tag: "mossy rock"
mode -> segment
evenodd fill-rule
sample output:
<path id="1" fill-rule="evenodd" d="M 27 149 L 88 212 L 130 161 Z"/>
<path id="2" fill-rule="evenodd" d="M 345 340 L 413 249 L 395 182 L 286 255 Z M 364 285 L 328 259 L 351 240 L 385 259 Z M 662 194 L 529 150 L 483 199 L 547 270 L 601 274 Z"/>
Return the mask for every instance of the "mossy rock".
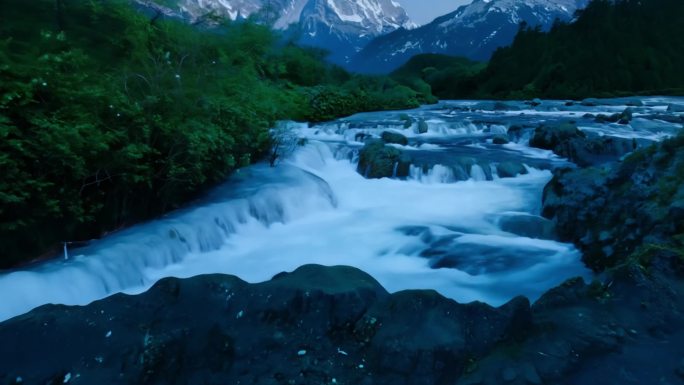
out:
<path id="1" fill-rule="evenodd" d="M 504 162 L 500 163 L 496 166 L 498 176 L 501 178 L 508 178 L 515 177 L 519 175 L 524 175 L 529 173 L 522 163 L 514 162 Z"/>
<path id="2" fill-rule="evenodd" d="M 408 139 L 404 135 L 394 132 L 389 131 L 386 131 L 382 132 L 381 137 L 382 141 L 388 144 L 399 144 L 404 146 L 408 145 Z"/>
<path id="3" fill-rule="evenodd" d="M 429 127 L 427 123 L 424 119 L 420 119 L 420 120 L 418 123 L 418 133 L 421 134 L 427 133 L 429 129 Z"/>
<path id="4" fill-rule="evenodd" d="M 404 129 L 408 129 L 411 128 L 414 122 L 414 120 L 407 114 L 404 113 L 399 116 L 399 118 L 402 122 L 403 120 L 403 127 Z"/>
<path id="5" fill-rule="evenodd" d="M 498 145 L 502 145 L 510 143 L 508 142 L 510 141 L 506 138 L 502 136 L 497 136 L 493 138 L 492 143 Z"/>
<path id="6" fill-rule="evenodd" d="M 563 123 L 555 126 L 541 125 L 536 129 L 534 135 L 530 141 L 530 147 L 552 150 L 564 142 L 574 139 L 582 139 L 587 137 L 582 131 L 580 131 L 576 125 L 568 123 Z"/>
<path id="7" fill-rule="evenodd" d="M 404 154 L 399 149 L 386 145 L 382 140 L 373 140 L 367 142 L 360 152 L 359 161 L 357 171 L 366 178 L 374 179 L 388 177 L 408 177 L 411 163 L 411 158 Z"/>

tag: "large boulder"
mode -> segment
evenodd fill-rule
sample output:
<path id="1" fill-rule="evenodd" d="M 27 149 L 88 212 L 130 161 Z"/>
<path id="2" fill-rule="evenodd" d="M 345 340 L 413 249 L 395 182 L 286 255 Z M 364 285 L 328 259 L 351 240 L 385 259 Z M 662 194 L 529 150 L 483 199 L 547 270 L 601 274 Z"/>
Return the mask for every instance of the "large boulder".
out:
<path id="1" fill-rule="evenodd" d="M 367 178 L 375 179 L 386 177 L 405 177 L 409 175 L 411 161 L 410 157 L 403 154 L 401 150 L 387 145 L 382 140 L 372 140 L 366 142 L 359 155 L 359 161 L 357 169 L 360 174 Z"/>
<path id="2" fill-rule="evenodd" d="M 290 273 L 281 273 L 266 283 L 250 284 L 229 275 L 205 275 L 187 279 L 165 278 L 147 292 L 136 296 L 117 295 L 83 306 L 45 306 L 0 324 L 0 378 L 3 384 L 271 384 L 275 385 L 364 384 L 513 384 L 580 383 L 623 384 L 619 368 L 628 368 L 639 384 L 656 377 L 675 384 L 684 336 L 682 286 L 657 270 L 646 272 L 632 264 L 607 273 L 605 282 L 586 283 L 575 278 L 546 293 L 532 307 L 527 299 L 518 297 L 497 308 L 482 303 L 460 304 L 429 290 L 388 293 L 372 277 L 352 267 L 306 265 Z M 643 366 L 644 353 L 659 358 Z"/>
<path id="3" fill-rule="evenodd" d="M 390 131 L 385 131 L 381 133 L 381 140 L 388 144 L 397 144 L 405 146 L 408 145 L 408 139 L 403 135 L 402 134 Z"/>
<path id="4" fill-rule="evenodd" d="M 499 343 L 523 336 L 531 327 L 530 304 L 521 297 L 497 309 L 480 303 L 463 305 L 431 291 L 402 292 L 390 295 L 370 276 L 354 268 L 307 265 L 263 283 L 249 284 L 233 276 L 207 275 L 183 280 L 172 278 L 162 280 L 146 293 L 136 296 L 116 295 L 83 307 L 47 306 L 0 324 L 0 378 L 3 384 L 15 383 L 36 384 L 56 383 L 109 384 L 239 384 L 394 384 L 398 383 L 435 384 L 457 379 L 470 360 L 484 355 Z"/>
<path id="5" fill-rule="evenodd" d="M 575 125 L 570 123 L 563 123 L 556 125 L 541 125 L 535 129 L 534 135 L 530 140 L 530 146 L 538 148 L 550 150 L 562 157 L 566 158 L 580 166 L 599 165 L 617 160 L 636 149 L 638 145 L 636 141 L 622 138 L 603 136 L 588 136 Z"/>
<path id="6" fill-rule="evenodd" d="M 583 258 L 586 264 L 596 270 L 602 270 L 613 267 L 625 261 L 626 256 L 633 253 L 644 244 L 674 244 L 675 250 L 684 230 L 684 142 L 684 137 L 680 136 L 631 154 L 621 163 L 583 169 L 558 171 L 546 188 L 543 197 L 543 216 L 555 220 L 559 235 L 562 240 L 575 242 L 583 251 Z"/>
<path id="7" fill-rule="evenodd" d="M 559 149 L 571 141 L 579 139 L 585 139 L 586 137 L 585 133 L 579 130 L 577 126 L 570 123 L 564 123 L 555 126 L 541 125 L 535 130 L 535 134 L 530 141 L 530 146 L 538 148 L 552 150 Z M 562 148 L 559 152 L 563 152 Z M 563 151 L 568 153 L 571 151 Z"/>

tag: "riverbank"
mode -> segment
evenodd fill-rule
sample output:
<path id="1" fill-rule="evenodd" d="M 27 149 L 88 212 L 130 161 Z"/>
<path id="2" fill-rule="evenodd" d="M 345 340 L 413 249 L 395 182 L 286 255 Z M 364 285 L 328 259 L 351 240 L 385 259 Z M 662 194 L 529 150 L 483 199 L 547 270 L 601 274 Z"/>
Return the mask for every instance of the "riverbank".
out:
<path id="1" fill-rule="evenodd" d="M 434 99 L 385 77 L 356 76 L 325 62 L 320 52 L 282 42 L 279 34 L 251 21 L 217 23 L 214 28 L 193 26 L 178 21 L 139 12 L 126 0 L 101 3 L 38 1 L 9 0 L 0 4 L 4 24 L 0 30 L 0 71 L 3 83 L 0 92 L 0 192 L 0 269 L 16 266 L 51 252 L 60 254 L 64 242 L 86 242 L 117 229 L 154 218 L 181 207 L 224 180 L 238 169 L 275 155 L 269 152 L 281 138 L 270 136 L 277 120 L 288 119 L 317 122 L 362 111 L 412 108 Z"/>
<path id="2" fill-rule="evenodd" d="M 633 265 L 618 268 L 605 275 L 606 282 L 587 285 L 575 279 L 549 291 L 532 305 L 522 296 L 496 309 L 482 303 L 460 304 L 431 291 L 406 291 L 389 295 L 371 276 L 352 268 L 308 265 L 261 284 L 250 285 L 235 277 L 222 275 L 201 276 L 184 280 L 171 278 L 158 282 L 149 292 L 136 296 L 117 295 L 84 307 L 47 306 L 0 324 L 1 347 L 0 382 L 9 384 L 70 383 L 166 383 L 355 384 L 550 384 L 581 384 L 595 381 L 602 384 L 649 383 L 655 378 L 673 385 L 681 381 L 684 334 L 681 275 L 651 268 L 648 273 Z"/>

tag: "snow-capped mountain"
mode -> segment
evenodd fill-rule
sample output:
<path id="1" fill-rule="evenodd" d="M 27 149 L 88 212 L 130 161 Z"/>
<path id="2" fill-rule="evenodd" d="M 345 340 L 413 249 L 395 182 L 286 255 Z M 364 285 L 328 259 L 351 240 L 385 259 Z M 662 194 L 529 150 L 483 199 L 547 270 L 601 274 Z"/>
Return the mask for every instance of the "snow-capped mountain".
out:
<path id="1" fill-rule="evenodd" d="M 411 28 L 415 26 L 409 19 L 404 9 L 394 0 L 135 0 L 139 3 L 149 4 L 154 3 L 156 7 L 163 7 L 166 12 L 192 20 L 197 20 L 210 13 L 236 20 L 254 15 L 263 20 L 268 20 L 275 28 L 298 33 L 300 43 L 330 50 L 330 59 L 334 62 L 344 64 L 374 38 L 401 28 Z"/>
<path id="2" fill-rule="evenodd" d="M 555 20 L 569 21 L 573 18 L 576 11 L 586 6 L 590 0 L 476 0 L 469 4 L 461 7 L 451 13 L 436 19 L 430 23 L 415 29 L 399 29 L 391 33 L 374 39 L 352 60 L 351 67 L 356 70 L 366 72 L 388 72 L 400 66 L 414 55 L 424 53 L 437 53 L 467 57 L 474 60 L 486 61 L 498 47 L 509 45 L 513 40 L 521 22 L 525 22 L 531 26 L 540 26 L 544 29 L 550 28 Z"/>

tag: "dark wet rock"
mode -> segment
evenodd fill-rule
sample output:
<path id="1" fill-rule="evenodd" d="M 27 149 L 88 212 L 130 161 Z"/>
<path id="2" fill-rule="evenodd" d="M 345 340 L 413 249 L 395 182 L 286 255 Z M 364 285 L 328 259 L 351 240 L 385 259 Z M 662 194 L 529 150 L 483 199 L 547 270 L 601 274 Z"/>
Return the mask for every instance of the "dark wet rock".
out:
<path id="1" fill-rule="evenodd" d="M 577 170 L 558 171 L 544 191 L 543 202 L 543 215 L 557 222 L 557 229 L 561 239 L 574 242 L 580 246 L 584 253 L 584 260 L 590 267 L 599 270 L 624 262 L 625 256 L 635 252 L 642 244 L 671 244 L 674 251 L 679 250 L 677 236 L 684 232 L 684 137 L 677 137 L 634 153 L 618 164 Z"/>
<path id="2" fill-rule="evenodd" d="M 542 125 L 537 128 L 530 142 L 530 146 L 538 148 L 550 150 L 562 157 L 566 158 L 580 166 L 596 165 L 614 161 L 633 151 L 638 147 L 638 143 L 633 140 L 614 137 L 589 136 L 582 131 L 578 129 L 576 125 L 569 123 L 564 123 L 557 125 Z"/>
<path id="3" fill-rule="evenodd" d="M 534 98 L 536 99 L 529 100 L 524 103 L 533 107 L 541 106 L 540 105 L 544 102 L 540 99 L 538 98 Z"/>
<path id="4" fill-rule="evenodd" d="M 674 104 L 669 104 L 667 110 L 669 112 L 684 113 L 684 105 Z"/>
<path id="5" fill-rule="evenodd" d="M 595 118 L 595 122 L 600 123 L 617 123 L 620 119 L 620 114 L 615 113 L 615 114 L 608 115 L 602 114 L 598 114 Z"/>
<path id="6" fill-rule="evenodd" d="M 654 113 L 656 114 L 642 115 L 640 118 L 648 120 L 658 120 L 666 122 L 675 124 L 684 123 L 684 114 L 680 114 L 679 116 L 675 114 Z"/>
<path id="7" fill-rule="evenodd" d="M 497 173 L 500 178 L 506 178 L 515 177 L 519 175 L 525 175 L 529 173 L 523 164 L 515 162 L 504 162 L 500 163 L 496 166 Z"/>
<path id="8" fill-rule="evenodd" d="M 622 99 L 624 100 L 624 104 L 631 107 L 640 107 L 644 106 L 644 104 L 642 100 L 638 98 L 625 98 L 627 99 Z"/>
<path id="9" fill-rule="evenodd" d="M 595 117 L 595 121 L 598 123 L 617 123 L 625 125 L 630 123 L 633 118 L 633 108 L 628 107 L 621 113 L 617 113 L 609 115 L 600 114 Z"/>
<path id="10" fill-rule="evenodd" d="M 574 125 L 569 123 L 566 123 L 554 126 L 541 125 L 535 130 L 535 134 L 530 143 L 531 147 L 553 150 L 572 140 L 585 139 L 586 135 Z M 558 151 L 561 152 L 570 152 L 568 151 Z"/>
<path id="11" fill-rule="evenodd" d="M 508 136 L 511 140 L 516 141 L 520 140 L 522 138 L 524 131 L 524 127 L 519 125 L 513 125 L 509 127 L 508 132 Z"/>
<path id="12" fill-rule="evenodd" d="M 542 381 L 536 369 L 532 364 L 528 363 L 523 363 L 520 368 L 522 376 L 526 383 L 532 385 L 541 385 Z"/>
<path id="13" fill-rule="evenodd" d="M 620 124 L 627 124 L 632 121 L 633 117 L 633 113 L 634 113 L 632 108 L 628 107 L 620 114 L 620 118 L 618 122 Z"/>
<path id="14" fill-rule="evenodd" d="M 680 360 L 675 370 L 676 373 L 680 378 L 684 379 L 684 358 Z"/>
<path id="15" fill-rule="evenodd" d="M 684 350 L 680 345 L 684 340 L 681 296 L 683 291 L 677 279 L 666 274 L 656 272 L 646 275 L 628 266 L 605 273 L 605 283 L 595 282 L 589 285 L 578 279 L 571 280 L 547 293 L 532 306 L 533 326 L 526 337 L 514 345 L 500 345 L 478 362 L 457 384 L 478 383 L 469 379 L 477 379 L 484 384 L 499 384 L 504 383 L 503 374 L 508 370 L 507 379 L 514 378 L 509 368 L 515 369 L 515 384 L 580 384 L 597 383 L 613 385 L 624 384 L 626 379 L 618 374 L 620 368 L 629 368 L 636 383 L 650 383 L 651 378 L 660 378 L 665 383 L 676 383 L 677 379 L 673 368 Z M 649 304 L 648 311 L 644 311 L 643 304 Z"/>
<path id="16" fill-rule="evenodd" d="M 418 122 L 417 129 L 419 134 L 423 134 L 428 132 L 429 128 L 428 124 L 427 123 L 424 119 L 420 119 Z"/>
<path id="17" fill-rule="evenodd" d="M 457 379 L 470 358 L 483 356 L 499 343 L 524 336 L 531 324 L 530 303 L 519 297 L 498 309 L 479 303 L 462 305 L 431 291 L 407 291 L 390 295 L 372 278 L 359 270 L 347 267 L 327 267 L 308 265 L 260 284 L 248 284 L 232 276 L 210 275 L 183 280 L 165 278 L 146 293 L 136 296 L 116 295 L 84 307 L 44 306 L 30 313 L 0 324 L 0 357 L 0 378 L 14 379 L 20 376 L 27 385 L 62 380 L 67 372 L 80 383 L 169 384 L 199 383 L 328 384 L 332 382 L 362 384 L 372 373 L 373 384 L 412 383 L 438 384 Z"/>
<path id="18" fill-rule="evenodd" d="M 80 308 L 48 305 L 0 324 L 0 377 L 8 383 L 20 376 L 26 384 L 62 383 L 68 373 L 75 383 L 169 384 L 201 383 L 312 384 L 346 383 L 351 384 L 560 384 L 597 383 L 613 385 L 625 383 L 612 368 L 632 367 L 634 378 L 646 384 L 648 378 L 661 378 L 672 383 L 677 380 L 677 363 L 684 354 L 682 286 L 660 270 L 645 273 L 633 265 L 606 272 L 603 282 L 585 283 L 580 279 L 571 280 L 545 294 L 532 307 L 526 298 L 518 297 L 497 309 L 481 303 L 460 304 L 431 290 L 388 293 L 370 276 L 354 268 L 307 265 L 291 273 L 280 273 L 267 282 L 252 285 L 232 276 L 208 275 L 183 280 L 172 278 L 162 280 L 145 294 L 134 296 L 116 295 Z M 417 228 L 405 231 L 425 231 Z"/>
<path id="19" fill-rule="evenodd" d="M 583 106 L 585 106 L 594 107 L 600 105 L 601 102 L 597 99 L 592 98 L 588 98 L 583 100 L 579 103 Z"/>
<path id="20" fill-rule="evenodd" d="M 510 233 L 525 237 L 540 239 L 556 239 L 555 223 L 542 217 L 523 214 L 525 215 L 506 215 L 499 219 L 499 225 L 502 230 Z"/>
<path id="21" fill-rule="evenodd" d="M 457 243 L 457 236 L 447 236 L 436 239 L 430 246 L 419 255 L 423 257 L 430 259 L 430 266 L 435 269 L 454 269 L 462 271 L 474 276 L 504 272 L 513 269 L 519 269 L 528 268 L 536 264 L 542 263 L 555 253 L 551 251 L 540 249 L 536 251 L 523 251 L 512 246 L 506 248 L 470 243 Z"/>
<path id="22" fill-rule="evenodd" d="M 506 137 L 500 136 L 496 136 L 492 139 L 492 143 L 496 145 L 501 145 L 508 144 L 509 142 L 509 141 Z"/>
<path id="23" fill-rule="evenodd" d="M 410 168 L 411 160 L 408 156 L 403 154 L 401 150 L 387 145 L 381 140 L 372 140 L 366 142 L 359 155 L 358 172 L 368 178 L 399 177 L 404 177 L 408 176 Z"/>
<path id="24" fill-rule="evenodd" d="M 388 144 L 399 144 L 404 146 L 408 145 L 408 139 L 403 135 L 402 134 L 390 131 L 385 131 L 381 133 L 381 140 Z"/>
<path id="25" fill-rule="evenodd" d="M 519 107 L 513 104 L 500 101 L 484 101 L 472 106 L 473 110 L 490 111 L 519 111 L 520 109 Z"/>
<path id="26" fill-rule="evenodd" d="M 502 370 L 501 375 L 503 381 L 507 383 L 514 381 L 518 377 L 518 373 L 516 369 L 512 367 L 507 367 Z"/>
<path id="27" fill-rule="evenodd" d="M 414 122 L 413 118 L 412 118 L 407 114 L 403 113 L 405 114 L 401 114 L 399 118 L 403 123 L 403 128 L 406 129 L 411 128 Z"/>
<path id="28" fill-rule="evenodd" d="M 503 102 L 499 101 L 495 101 L 492 107 L 492 110 L 497 111 L 515 111 L 521 109 L 517 107 L 517 106 Z"/>

